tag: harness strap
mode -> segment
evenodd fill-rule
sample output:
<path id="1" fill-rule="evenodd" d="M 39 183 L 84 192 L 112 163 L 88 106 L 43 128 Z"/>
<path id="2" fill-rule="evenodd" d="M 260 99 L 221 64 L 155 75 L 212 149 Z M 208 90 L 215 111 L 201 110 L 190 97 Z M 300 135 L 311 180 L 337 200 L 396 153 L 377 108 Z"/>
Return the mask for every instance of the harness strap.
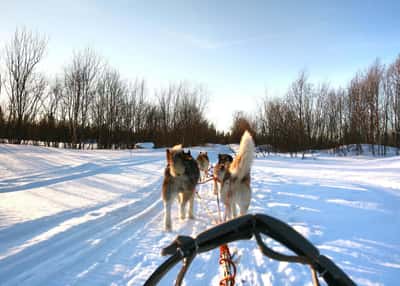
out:
<path id="1" fill-rule="evenodd" d="M 203 181 L 197 183 L 197 185 L 201 185 L 209 182 L 216 179 L 213 178 L 215 177 L 210 177 L 212 178 L 209 178 Z"/>
<path id="2" fill-rule="evenodd" d="M 220 246 L 220 256 L 219 263 L 224 266 L 223 267 L 224 271 L 224 276 L 220 281 L 219 285 L 222 286 L 233 286 L 235 283 L 236 271 L 236 267 L 233 261 L 227 244 L 223 244 L 225 245 Z"/>

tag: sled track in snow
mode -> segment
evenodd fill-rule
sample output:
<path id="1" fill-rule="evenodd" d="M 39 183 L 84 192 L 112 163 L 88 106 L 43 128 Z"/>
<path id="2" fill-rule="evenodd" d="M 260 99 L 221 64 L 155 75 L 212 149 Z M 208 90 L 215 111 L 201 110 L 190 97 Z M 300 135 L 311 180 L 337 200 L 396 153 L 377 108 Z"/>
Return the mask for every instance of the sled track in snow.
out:
<path id="1" fill-rule="evenodd" d="M 161 178 L 157 181 L 141 189 L 141 193 L 149 193 L 145 197 L 128 203 L 120 207 L 106 211 L 114 205 L 102 207 L 84 214 L 80 217 L 89 216 L 88 220 L 71 227 L 54 235 L 50 238 L 31 245 L 17 253 L 0 260 L 0 285 L 7 285 L 38 284 L 45 285 L 64 284 L 62 278 L 67 278 L 65 282 L 71 282 L 71 274 L 80 274 L 85 267 L 83 264 L 94 262 L 97 266 L 103 260 L 109 259 L 117 253 L 122 251 L 123 246 L 134 237 L 140 235 L 140 231 L 145 223 L 162 211 L 162 205 L 160 197 Z M 76 275 L 75 283 L 83 276 Z M 21 268 L 26 270 L 21 272 Z"/>

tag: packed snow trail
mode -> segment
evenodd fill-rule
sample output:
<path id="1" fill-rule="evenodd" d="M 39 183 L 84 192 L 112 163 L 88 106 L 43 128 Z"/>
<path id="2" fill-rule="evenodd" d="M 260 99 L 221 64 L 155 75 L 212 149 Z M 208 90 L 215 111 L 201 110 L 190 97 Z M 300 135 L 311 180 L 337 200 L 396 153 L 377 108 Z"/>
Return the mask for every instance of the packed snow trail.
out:
<path id="1" fill-rule="evenodd" d="M 202 205 L 206 204 L 215 217 L 217 212 L 216 200 L 212 193 L 211 184 L 199 186 L 202 203 L 196 202 L 194 220 L 178 220 L 177 205 L 173 206 L 173 232 L 163 232 L 163 209 L 160 195 L 166 150 L 107 151 L 103 150 L 83 151 L 26 146 L 0 145 L 0 285 L 141 285 L 165 258 L 160 256 L 160 249 L 169 244 L 178 234 L 195 235 L 210 227 L 210 217 Z M 256 159 L 252 172 L 253 197 L 249 211 L 271 215 L 289 223 L 344 269 L 360 285 L 395 285 L 400 272 L 400 158 L 344 157 L 335 157 L 322 153 L 304 160 L 277 155 Z M 277 262 L 263 257 L 257 248 L 255 240 L 231 243 L 231 249 L 237 249 L 240 259 L 236 285 L 311 285 L 309 269 L 303 266 Z M 219 285 L 218 250 L 197 256 L 186 276 L 185 285 Z M 211 161 L 215 163 L 218 152 L 226 153 L 230 150 L 225 145 L 203 148 L 192 148 L 194 157 L 201 150 L 208 150 Z M 174 269 L 160 284 L 171 285 L 178 269 Z M 285 250 L 268 238 L 269 243 L 277 250 Z"/>

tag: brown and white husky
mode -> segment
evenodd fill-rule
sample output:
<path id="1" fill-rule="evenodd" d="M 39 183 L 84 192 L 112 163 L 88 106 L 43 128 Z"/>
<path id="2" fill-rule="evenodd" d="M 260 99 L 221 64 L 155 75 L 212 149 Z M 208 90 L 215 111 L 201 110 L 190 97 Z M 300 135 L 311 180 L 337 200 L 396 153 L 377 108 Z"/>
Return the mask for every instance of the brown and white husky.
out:
<path id="1" fill-rule="evenodd" d="M 252 163 L 254 158 L 255 146 L 253 139 L 249 132 L 247 130 L 243 135 L 241 139 L 239 151 L 238 153 L 231 163 L 225 164 L 220 168 L 216 168 L 214 175 L 217 181 L 219 181 L 221 185 L 219 192 L 220 192 L 221 199 L 225 206 L 225 213 L 226 219 L 230 219 L 239 215 L 243 215 L 247 213 L 251 199 L 250 174 Z"/>
<path id="2" fill-rule="evenodd" d="M 196 159 L 197 162 L 199 167 L 200 173 L 200 181 L 204 181 L 207 177 L 208 176 L 209 164 L 210 164 L 209 159 L 207 152 L 200 152 Z"/>

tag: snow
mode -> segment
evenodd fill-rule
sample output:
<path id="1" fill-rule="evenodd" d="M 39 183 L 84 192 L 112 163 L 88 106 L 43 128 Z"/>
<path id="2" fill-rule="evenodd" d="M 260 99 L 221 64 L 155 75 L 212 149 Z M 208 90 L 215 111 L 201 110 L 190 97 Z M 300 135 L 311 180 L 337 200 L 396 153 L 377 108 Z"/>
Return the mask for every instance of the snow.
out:
<path id="1" fill-rule="evenodd" d="M 216 201 L 208 184 L 199 187 L 201 201 L 196 201 L 196 219 L 181 221 L 177 218 L 177 207 L 173 206 L 173 232 L 163 232 L 163 209 L 160 195 L 165 156 L 165 149 L 141 149 L 131 151 L 87 150 L 81 151 L 29 146 L 4 145 L 0 146 L 0 285 L 141 285 L 165 258 L 160 256 L 160 250 L 174 239 L 177 234 L 195 235 L 211 226 L 209 215 L 204 205 L 216 216 Z M 252 171 L 253 196 L 249 212 L 268 214 L 287 222 L 317 246 L 322 253 L 330 257 L 350 275 L 358 285 L 396 285 L 400 272 L 400 157 L 334 156 L 328 152 L 320 152 L 304 160 L 278 155 L 256 158 Z M 273 261 L 262 256 L 256 246 L 255 240 L 231 243 L 231 249 L 237 252 L 239 257 L 237 285 L 311 285 L 309 269 L 304 266 Z M 217 285 L 219 280 L 218 249 L 198 256 L 186 275 L 185 285 Z M 213 164 L 219 152 L 224 153 L 236 148 L 231 146 L 210 145 L 191 149 L 194 156 L 201 150 L 207 151 Z M 171 286 L 177 271 L 177 267 L 159 284 Z M 281 251 L 283 247 L 267 239 L 268 244 Z"/>

